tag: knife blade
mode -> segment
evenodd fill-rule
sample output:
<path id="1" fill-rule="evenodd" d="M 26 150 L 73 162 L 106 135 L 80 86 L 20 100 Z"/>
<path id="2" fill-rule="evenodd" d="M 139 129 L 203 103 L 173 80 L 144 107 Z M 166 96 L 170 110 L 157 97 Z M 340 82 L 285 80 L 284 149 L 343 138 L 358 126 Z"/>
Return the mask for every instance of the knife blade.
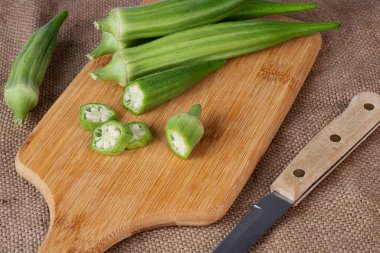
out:
<path id="1" fill-rule="evenodd" d="M 368 92 L 363 92 L 354 97 L 345 111 L 319 132 L 299 153 L 273 183 L 270 188 L 271 193 L 261 198 L 235 227 L 213 252 L 216 253 L 243 253 L 249 250 L 252 245 L 290 208 L 296 205 L 330 173 L 358 146 L 380 125 L 380 94 Z"/>

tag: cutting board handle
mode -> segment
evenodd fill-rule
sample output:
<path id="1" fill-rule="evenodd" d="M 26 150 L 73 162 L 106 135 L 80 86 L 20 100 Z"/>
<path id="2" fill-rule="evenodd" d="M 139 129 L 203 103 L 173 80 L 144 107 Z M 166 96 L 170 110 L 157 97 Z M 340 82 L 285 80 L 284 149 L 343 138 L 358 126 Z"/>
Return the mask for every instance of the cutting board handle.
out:
<path id="1" fill-rule="evenodd" d="M 346 157 L 371 133 L 380 125 L 380 95 L 375 93 L 367 92 L 363 92 L 354 97 L 345 111 L 322 130 L 304 147 L 296 157 L 280 175 L 271 186 L 271 190 L 279 193 L 284 196 L 295 204 L 302 200 L 310 191 L 330 173 Z"/>

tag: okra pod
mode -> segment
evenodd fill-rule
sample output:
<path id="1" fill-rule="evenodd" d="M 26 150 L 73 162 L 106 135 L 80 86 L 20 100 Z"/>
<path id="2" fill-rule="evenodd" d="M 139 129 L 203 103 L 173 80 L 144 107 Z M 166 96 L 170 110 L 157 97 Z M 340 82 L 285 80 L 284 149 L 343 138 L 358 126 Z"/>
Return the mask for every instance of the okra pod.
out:
<path id="1" fill-rule="evenodd" d="M 114 8 L 105 19 L 94 22 L 96 28 L 104 32 L 110 33 L 119 41 L 128 42 L 143 38 L 157 37 L 188 29 L 202 25 L 214 23 L 221 20 L 235 12 L 245 0 L 230 0 L 226 1 L 214 0 L 163 0 L 158 2 L 139 6 Z"/>
<path id="2" fill-rule="evenodd" d="M 56 45 L 56 41 L 59 30 L 62 24 L 68 15 L 68 11 L 62 11 L 52 19 L 52 20 L 32 34 L 28 41 L 15 60 L 12 66 L 4 91 L 4 98 L 6 103 L 12 110 L 14 114 L 14 121 L 16 125 L 20 125 L 24 120 L 29 111 L 33 109 L 37 105 L 39 96 L 39 88 L 44 76 L 46 69 Z"/>
<path id="3" fill-rule="evenodd" d="M 88 104 L 82 105 L 80 108 L 80 114 L 79 118 L 81 126 L 86 130 L 92 131 L 93 130 L 97 127 L 110 120 L 117 120 L 117 113 L 106 105 L 97 103 L 90 103 Z"/>
<path id="4" fill-rule="evenodd" d="M 95 71 L 91 73 L 92 78 L 96 80 L 105 80 L 116 81 L 123 86 L 129 82 L 150 74 L 181 66 L 215 60 L 226 59 L 246 54 L 274 46 L 288 40 L 324 31 L 333 30 L 339 28 L 341 24 L 334 22 L 308 23 L 296 22 L 287 22 L 264 20 L 248 20 L 244 21 L 225 22 L 203 26 L 165 36 L 148 43 L 135 47 L 127 48 L 115 53 L 110 63 L 103 68 Z"/>
<path id="5" fill-rule="evenodd" d="M 315 9 L 318 7 L 318 4 L 313 2 L 307 3 L 292 3 L 278 2 L 274 2 L 259 0 L 247 0 L 242 4 L 240 8 L 228 17 L 225 19 L 233 21 L 234 20 L 251 19 L 264 16 L 281 14 L 285 14 L 287 13 L 303 11 Z"/>
<path id="6" fill-rule="evenodd" d="M 200 141 L 203 136 L 204 132 L 204 128 L 200 120 L 201 111 L 202 109 L 200 104 L 194 104 L 191 108 L 187 113 L 181 113 L 174 116 L 170 118 L 165 128 L 165 134 L 167 142 L 171 150 L 177 155 L 183 159 L 187 159 L 196 145 Z"/>
<path id="7" fill-rule="evenodd" d="M 245 0 L 238 8 L 238 9 L 229 16 L 224 19 L 227 20 L 234 20 L 251 19 L 255 18 L 269 15 L 282 14 L 293 12 L 301 11 L 310 10 L 314 9 L 318 7 L 318 3 L 304 3 L 296 4 L 272 2 L 259 0 Z M 89 59 L 93 59 L 101 56 L 107 54 L 111 54 L 127 47 L 136 46 L 140 44 L 148 42 L 139 40 L 136 42 L 124 42 L 122 39 L 118 40 L 112 35 L 106 32 L 103 32 L 102 39 L 101 43 L 99 44 L 97 48 L 87 55 Z M 144 22 L 148 24 L 148 20 Z"/>
<path id="8" fill-rule="evenodd" d="M 127 144 L 126 149 L 135 149 L 143 147 L 147 145 L 153 140 L 153 136 L 148 126 L 143 122 L 131 122 L 126 125 L 126 127 L 130 129 L 133 134 L 132 140 Z"/>
<path id="9" fill-rule="evenodd" d="M 121 123 L 117 121 L 111 120 L 94 129 L 92 133 L 92 139 L 91 148 L 95 151 L 102 154 L 107 155 L 116 155 L 121 153 L 125 150 L 127 146 L 132 140 L 133 134 L 130 128 L 126 127 Z"/>
<path id="10" fill-rule="evenodd" d="M 223 60 L 215 60 L 217 61 L 205 62 L 198 64 L 176 68 L 146 76 L 129 83 L 125 88 L 122 101 L 123 101 L 123 106 L 133 113 L 139 115 L 147 111 L 156 107 L 180 94 L 188 89 L 210 73 L 224 66 L 226 62 Z"/>

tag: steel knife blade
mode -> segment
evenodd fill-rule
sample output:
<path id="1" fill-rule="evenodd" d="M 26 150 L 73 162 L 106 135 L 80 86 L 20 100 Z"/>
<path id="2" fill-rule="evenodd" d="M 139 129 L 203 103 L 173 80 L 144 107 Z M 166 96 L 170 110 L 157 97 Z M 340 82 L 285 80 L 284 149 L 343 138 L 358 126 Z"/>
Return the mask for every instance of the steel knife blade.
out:
<path id="1" fill-rule="evenodd" d="M 270 187 L 271 193 L 261 198 L 235 227 L 213 252 L 216 253 L 243 253 L 249 250 L 252 245 L 290 208 L 296 205 L 330 173 L 361 143 L 380 125 L 380 94 L 368 92 L 363 92 L 354 97 L 345 111 L 319 132 L 299 153 L 279 176 Z"/>

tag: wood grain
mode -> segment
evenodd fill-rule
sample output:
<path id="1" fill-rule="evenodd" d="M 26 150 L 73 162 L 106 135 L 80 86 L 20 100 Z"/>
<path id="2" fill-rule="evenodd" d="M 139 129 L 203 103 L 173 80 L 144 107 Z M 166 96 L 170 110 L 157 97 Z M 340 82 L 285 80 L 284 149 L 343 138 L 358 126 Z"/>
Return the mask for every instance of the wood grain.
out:
<path id="1" fill-rule="evenodd" d="M 183 225 L 205 225 L 215 222 L 225 214 L 243 187 L 270 143 L 291 106 L 313 64 L 321 45 L 320 34 L 284 43 L 274 48 L 231 60 L 224 68 L 210 76 L 177 98 L 141 116 L 133 116 L 121 107 L 122 88 L 113 83 L 92 80 L 87 73 L 106 64 L 110 57 L 89 62 L 54 104 L 23 144 L 16 159 L 17 171 L 40 190 L 48 202 L 51 220 L 47 237 L 38 252 L 102 252 L 117 242 L 140 231 L 162 226 Z M 94 152 L 89 148 L 90 134 L 82 130 L 78 120 L 79 106 L 91 102 L 104 103 L 116 109 L 124 123 L 135 120 L 144 121 L 152 128 L 156 139 L 145 148 L 126 152 L 119 156 L 107 157 Z M 205 135 L 189 159 L 184 161 L 175 156 L 167 147 L 164 138 L 164 128 L 166 121 L 175 113 L 187 111 L 193 103 L 201 103 L 204 109 L 202 117 L 205 127 Z"/>
<path id="2" fill-rule="evenodd" d="M 275 181 L 271 187 L 271 191 L 277 192 L 294 203 L 298 203 L 321 181 L 346 157 L 362 142 L 380 125 L 380 95 L 375 93 L 363 92 L 354 97 L 346 110 L 318 133 L 301 151 Z"/>

